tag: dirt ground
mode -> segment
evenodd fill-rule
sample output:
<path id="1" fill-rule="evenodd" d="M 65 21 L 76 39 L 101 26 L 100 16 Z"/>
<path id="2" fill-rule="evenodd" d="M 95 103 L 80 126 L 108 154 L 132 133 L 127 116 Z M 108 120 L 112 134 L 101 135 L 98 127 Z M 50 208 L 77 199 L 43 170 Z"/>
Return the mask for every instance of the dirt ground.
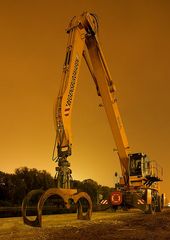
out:
<path id="1" fill-rule="evenodd" d="M 115 213 L 107 212 L 101 212 L 93 213 L 92 220 L 88 221 L 77 220 L 75 214 L 54 215 L 50 216 L 43 216 L 43 228 L 35 228 L 24 225 L 21 218 L 0 218 L 0 240 L 69 240 L 126 240 L 131 240 L 129 239 L 138 240 L 170 240 L 170 209 L 165 209 L 163 212 L 152 215 L 145 214 L 140 211 L 134 210 L 129 211 L 125 212 L 120 211 Z"/>

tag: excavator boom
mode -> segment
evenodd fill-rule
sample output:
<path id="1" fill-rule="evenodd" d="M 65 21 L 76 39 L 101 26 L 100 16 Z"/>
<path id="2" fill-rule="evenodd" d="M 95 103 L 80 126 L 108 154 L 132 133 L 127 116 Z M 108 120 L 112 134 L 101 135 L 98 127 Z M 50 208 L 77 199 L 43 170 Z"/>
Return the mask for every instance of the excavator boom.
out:
<path id="1" fill-rule="evenodd" d="M 63 68 L 62 79 L 57 102 L 56 109 L 56 143 L 54 151 L 54 156 L 56 152 L 57 158 L 54 157 L 62 167 L 70 164 L 67 164 L 67 157 L 71 155 L 72 148 L 71 125 L 71 116 L 73 104 L 78 78 L 82 57 L 84 57 L 97 89 L 97 94 L 101 97 L 116 144 L 122 171 L 125 183 L 128 184 L 128 175 L 127 171 L 129 158 L 128 159 L 129 147 L 126 135 L 118 108 L 117 103 L 115 87 L 112 80 L 97 37 L 98 25 L 96 15 L 85 12 L 79 17 L 74 17 L 70 23 L 67 32 L 69 36 L 66 51 L 66 56 Z M 57 168 L 58 174 L 57 180 L 58 186 L 63 187 L 63 184 L 60 176 L 63 175 L 63 170 L 61 173 L 61 168 Z M 64 177 L 69 181 L 69 176 Z"/>

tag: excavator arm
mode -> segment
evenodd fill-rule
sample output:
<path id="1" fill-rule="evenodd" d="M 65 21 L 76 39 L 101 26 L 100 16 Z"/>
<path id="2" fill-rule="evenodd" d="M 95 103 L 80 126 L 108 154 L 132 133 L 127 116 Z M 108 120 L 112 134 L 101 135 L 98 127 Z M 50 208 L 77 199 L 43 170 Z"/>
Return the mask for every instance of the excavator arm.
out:
<path id="1" fill-rule="evenodd" d="M 80 66 L 81 61 L 85 43 L 85 30 L 78 27 L 79 23 L 77 18 L 73 18 L 67 31 L 69 35 L 66 52 L 66 55 L 63 68 L 61 85 L 60 88 L 56 106 L 56 122 L 57 136 L 56 140 L 58 151 L 57 149 L 58 154 L 58 158 L 68 157 L 71 153 L 72 138 L 71 137 L 71 125 L 70 127 L 71 119 L 71 115 L 73 103 L 77 82 Z"/>
<path id="2" fill-rule="evenodd" d="M 97 89 L 97 93 L 102 99 L 103 105 L 105 109 L 112 132 L 116 144 L 121 166 L 122 174 L 123 175 L 125 184 L 128 184 L 128 160 L 129 148 L 126 135 L 118 108 L 117 103 L 115 87 L 112 80 L 97 37 L 98 24 L 96 16 L 85 11 L 80 17 L 74 17 L 70 23 L 67 32 L 69 36 L 67 45 L 66 54 L 62 75 L 62 79 L 58 97 L 56 107 L 56 141 L 54 149 L 53 158 L 58 162 L 57 173 L 57 183 L 58 187 L 69 188 L 69 183 L 71 174 L 70 165 L 67 159 L 67 157 L 71 155 L 72 146 L 71 127 L 71 115 L 76 88 L 82 57 L 84 57 Z"/>

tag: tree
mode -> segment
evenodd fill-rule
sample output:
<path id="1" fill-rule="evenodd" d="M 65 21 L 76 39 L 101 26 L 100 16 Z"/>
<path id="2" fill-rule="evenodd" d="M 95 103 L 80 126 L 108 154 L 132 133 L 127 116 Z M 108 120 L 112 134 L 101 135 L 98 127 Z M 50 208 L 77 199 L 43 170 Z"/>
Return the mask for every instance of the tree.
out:
<path id="1" fill-rule="evenodd" d="M 41 189 L 46 190 L 50 188 L 55 187 L 55 182 L 53 178 L 48 172 L 44 170 L 40 171 L 34 168 L 30 169 L 27 167 L 21 167 L 23 168 L 18 168 L 16 169 L 14 174 L 10 174 L 6 173 L 0 171 L 0 206 L 8 206 L 21 205 L 22 202 L 24 198 L 28 192 L 34 189 Z M 78 189 L 78 191 L 80 191 L 87 192 L 91 198 L 94 206 L 99 203 L 99 194 L 101 194 L 102 195 L 104 199 L 108 199 L 108 197 L 112 189 L 106 186 L 97 185 L 99 184 L 95 181 L 91 179 L 86 179 L 82 181 L 76 180 L 72 180 L 72 188 Z"/>
<path id="2" fill-rule="evenodd" d="M 17 177 L 18 178 L 24 182 L 26 186 L 26 193 L 34 189 L 38 189 L 41 188 L 45 190 L 47 189 L 55 186 L 55 183 L 53 178 L 47 171 L 43 170 L 44 171 L 39 171 L 36 169 L 35 168 L 29 169 L 27 167 L 23 167 L 15 170 L 15 173 Z"/>
<path id="3" fill-rule="evenodd" d="M 87 180 L 83 180 L 82 183 L 82 189 L 83 191 L 88 193 L 90 196 L 93 204 L 95 205 L 97 204 L 98 190 L 98 183 L 95 181 L 91 179 L 85 179 Z"/>

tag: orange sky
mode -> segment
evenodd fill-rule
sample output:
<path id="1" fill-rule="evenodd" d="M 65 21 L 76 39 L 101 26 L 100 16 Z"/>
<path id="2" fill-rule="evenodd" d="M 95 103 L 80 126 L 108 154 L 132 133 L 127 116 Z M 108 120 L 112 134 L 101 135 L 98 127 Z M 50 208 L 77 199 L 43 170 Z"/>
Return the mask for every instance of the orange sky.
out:
<path id="1" fill-rule="evenodd" d="M 1 67 L 0 76 L 0 108 L 1 112 L 0 123 L 0 143 L 1 149 L 0 153 L 1 171 L 13 172 L 16 167 L 27 166 L 31 168 L 45 169 L 55 176 L 55 163 L 51 160 L 55 134 L 55 128 L 53 114 L 64 61 L 67 38 L 65 30 L 73 16 L 81 14 L 85 10 L 96 13 L 99 18 L 99 38 L 113 79 L 116 86 L 120 110 L 127 134 L 130 146 L 134 152 L 144 152 L 148 154 L 150 159 L 157 160 L 164 169 L 164 181 L 162 185 L 162 191 L 168 194 L 170 177 L 169 173 L 170 165 L 170 154 L 169 150 L 170 136 L 170 110 L 169 106 L 170 82 L 170 70 L 169 66 L 170 58 L 170 1 L 162 0 L 133 0 L 80 0 L 67 1 L 51 0 L 8 0 L 0 2 L 0 63 Z M 94 83 L 83 60 L 75 101 L 72 120 L 73 132 L 73 154 L 70 160 L 74 179 L 81 179 L 91 178 L 103 185 L 113 186 L 114 173 L 117 169 L 120 173 L 119 161 L 112 149 L 116 147 L 103 109 L 98 106 L 102 101 L 97 97 Z"/>

